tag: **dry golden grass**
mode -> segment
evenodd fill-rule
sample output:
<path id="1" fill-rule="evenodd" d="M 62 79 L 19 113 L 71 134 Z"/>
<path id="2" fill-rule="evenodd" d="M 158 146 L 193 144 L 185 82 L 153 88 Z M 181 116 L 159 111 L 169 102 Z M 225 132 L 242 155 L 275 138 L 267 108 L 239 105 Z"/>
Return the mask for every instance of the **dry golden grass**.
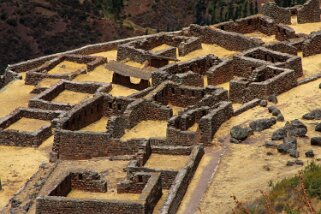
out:
<path id="1" fill-rule="evenodd" d="M 148 121 L 143 121 L 137 124 L 136 126 L 129 130 L 126 130 L 124 135 L 122 136 L 121 140 L 125 141 L 125 140 L 141 138 L 147 138 L 145 139 L 152 138 L 166 138 L 167 121 L 160 121 L 146 120 Z"/>
<path id="2" fill-rule="evenodd" d="M 37 150 L 33 148 L 24 148 L 8 146 L 0 146 L 0 176 L 2 184 L 3 189 L 0 193 L 0 210 L 8 203 L 13 194 L 19 190 L 24 184 L 38 169 L 39 165 L 43 162 L 48 162 L 48 158 L 46 154 Z"/>
<path id="3" fill-rule="evenodd" d="M 153 155 L 153 152 L 147 161 L 144 166 L 145 167 L 153 169 L 172 170 L 179 170 L 186 166 L 187 163 L 190 157 L 188 156 L 176 155 L 172 155 L 154 154 Z"/>
<path id="4" fill-rule="evenodd" d="M 112 90 L 108 93 L 111 94 L 113 96 L 122 96 L 126 97 L 131 95 L 139 91 L 136 91 L 138 90 L 128 88 L 124 86 L 116 84 L 113 84 L 112 86 Z"/>
<path id="5" fill-rule="evenodd" d="M 100 52 L 93 54 L 90 55 L 93 56 L 99 56 L 107 58 L 108 61 L 112 60 L 116 61 L 117 57 L 117 50 L 109 50 L 111 51 Z"/>
<path id="6" fill-rule="evenodd" d="M 81 129 L 81 131 L 85 131 L 98 132 L 106 132 L 107 122 L 108 124 L 108 118 L 106 117 L 102 117 L 101 119 Z"/>
<path id="7" fill-rule="evenodd" d="M 82 74 L 76 77 L 73 81 L 84 82 L 96 82 L 111 83 L 112 81 L 113 76 L 113 72 L 107 69 L 106 69 L 104 65 L 103 65 L 96 67 L 94 70 L 85 74 Z"/>
<path id="8" fill-rule="evenodd" d="M 59 82 L 61 79 L 59 79 L 45 78 L 41 80 L 37 85 L 37 87 L 40 87 L 49 88 Z"/>
<path id="9" fill-rule="evenodd" d="M 243 34 L 248 37 L 252 37 L 255 38 L 260 39 L 264 42 L 266 43 L 270 43 L 277 42 L 278 41 L 275 36 L 276 35 L 273 35 L 269 36 L 261 32 L 257 31 L 254 32 L 246 34 Z"/>
<path id="10" fill-rule="evenodd" d="M 167 49 L 174 47 L 166 44 L 162 44 L 162 45 L 156 47 L 150 50 L 151 52 L 155 53 L 166 50 Z"/>
<path id="11" fill-rule="evenodd" d="M 130 77 L 130 82 L 134 84 L 139 84 L 141 80 L 141 79 L 133 77 Z"/>
<path id="12" fill-rule="evenodd" d="M 91 81 L 92 82 L 98 82 L 111 83 L 112 81 L 113 76 L 113 72 L 107 69 L 102 65 L 103 66 L 98 66 L 97 68 L 92 71 L 85 74 L 80 75 L 75 78 L 74 81 L 83 82 Z M 138 92 L 137 90 L 128 88 L 124 86 L 116 84 L 112 84 L 112 89 L 109 93 L 113 96 L 125 96 L 125 97 L 135 93 Z M 137 82 L 137 81 L 134 77 L 132 81 Z"/>
<path id="13" fill-rule="evenodd" d="M 196 132 L 199 126 L 199 124 L 198 123 L 194 123 L 193 126 L 189 127 L 188 130 L 189 131 Z"/>
<path id="14" fill-rule="evenodd" d="M 291 18 L 292 24 L 290 25 L 289 26 L 294 29 L 296 33 L 300 33 L 309 34 L 313 32 L 320 31 L 321 29 L 321 22 L 312 23 L 298 24 L 297 22 L 297 18 L 298 17 L 294 16 Z"/>
<path id="15" fill-rule="evenodd" d="M 6 86 L 4 88 L 0 89 L 0 118 L 6 116 L 17 108 L 22 107 L 27 107 L 28 105 L 29 99 L 35 96 L 29 93 L 34 89 L 34 86 L 26 85 L 24 84 L 24 80 L 15 80 L 10 83 Z"/>
<path id="16" fill-rule="evenodd" d="M 231 51 L 224 48 L 220 46 L 213 44 L 208 44 L 202 43 L 202 49 L 199 49 L 192 52 L 184 56 L 180 56 L 177 58 L 181 61 L 187 61 L 197 57 L 200 57 L 205 56 L 209 54 L 214 54 L 215 56 L 222 57 L 229 57 L 239 52 L 235 51 Z"/>
<path id="17" fill-rule="evenodd" d="M 177 116 L 179 113 L 180 112 L 184 110 L 184 108 L 182 107 L 176 106 L 170 103 L 166 104 L 173 110 L 173 116 Z"/>
<path id="18" fill-rule="evenodd" d="M 32 132 L 36 131 L 45 126 L 47 126 L 51 124 L 50 121 L 41 120 L 29 118 L 24 118 L 24 117 L 20 119 L 19 120 L 8 127 L 7 126 L 6 130 L 16 130 L 21 131 Z"/>
<path id="19" fill-rule="evenodd" d="M 91 199 L 110 200 L 138 200 L 140 195 L 140 194 L 123 193 L 119 194 L 115 191 L 114 192 L 108 191 L 106 193 L 92 192 L 77 190 L 73 190 L 66 196 L 70 198 L 85 199 Z"/>
<path id="20" fill-rule="evenodd" d="M 261 195 L 259 190 L 267 190 L 270 179 L 274 181 L 296 174 L 301 168 L 300 166 L 286 167 L 286 161 L 293 159 L 287 155 L 282 155 L 278 153 L 276 149 L 268 149 L 263 146 L 265 142 L 269 140 L 273 131 L 280 127 L 284 126 L 285 122 L 279 122 L 271 128 L 260 133 L 256 133 L 247 139 L 244 144 L 229 144 L 229 131 L 232 126 L 240 124 L 246 124 L 255 119 L 271 117 L 266 108 L 256 107 L 224 123 L 214 137 L 213 144 L 218 145 L 222 143 L 229 145 L 229 151 L 223 158 L 213 180 L 210 185 L 206 194 L 203 198 L 201 205 L 201 213 L 229 213 L 234 205 L 233 199 L 229 196 L 234 195 L 241 201 L 246 201 Z M 276 105 L 281 111 L 287 121 L 300 118 L 311 109 L 317 108 L 321 100 L 321 91 L 318 87 L 320 81 L 313 82 L 299 86 L 277 97 L 280 102 Z M 321 148 L 317 147 L 312 147 L 309 142 L 309 138 L 298 138 L 298 150 L 300 153 L 300 159 L 306 162 L 308 160 L 304 155 L 305 151 L 312 148 L 317 155 L 316 159 L 321 157 Z M 316 122 L 302 120 L 308 127 L 308 137 L 321 136 L 321 134 L 314 131 Z M 266 156 L 267 151 L 274 153 L 272 156 Z M 263 168 L 269 167 L 270 171 Z"/>
<path id="21" fill-rule="evenodd" d="M 230 82 L 226 82 L 221 84 L 216 85 L 216 87 L 220 87 L 228 91 L 229 91 L 230 87 Z"/>
<path id="22" fill-rule="evenodd" d="M 82 64 L 69 61 L 64 61 L 60 63 L 59 64 L 49 71 L 47 72 L 50 74 L 67 74 L 76 71 L 80 69 L 85 69 L 87 68 L 86 64 Z"/>
<path id="23" fill-rule="evenodd" d="M 77 92 L 68 90 L 64 90 L 56 97 L 51 101 L 57 103 L 69 104 L 74 105 L 79 103 L 93 96 L 93 94 Z"/>
<path id="24" fill-rule="evenodd" d="M 313 76 L 321 73 L 321 61 L 320 63 L 321 58 L 321 54 L 319 54 L 307 57 L 303 57 L 302 52 L 298 52 L 300 53 L 298 54 L 302 59 L 303 73 L 303 77 L 300 78 L 305 78 Z"/>
<path id="25" fill-rule="evenodd" d="M 107 159 L 90 159 L 92 160 L 72 161 L 64 161 L 59 164 L 50 177 L 41 191 L 40 194 L 45 194 L 58 180 L 61 175 L 69 171 L 88 170 L 95 172 L 100 173 L 103 179 L 107 180 L 107 193 L 97 193 L 87 192 L 75 190 L 70 193 L 67 197 L 78 198 L 105 199 L 126 200 L 136 200 L 139 194 L 117 194 L 117 183 L 123 181 L 126 177 L 126 173 L 122 170 L 128 165 L 128 161 L 111 161 Z"/>

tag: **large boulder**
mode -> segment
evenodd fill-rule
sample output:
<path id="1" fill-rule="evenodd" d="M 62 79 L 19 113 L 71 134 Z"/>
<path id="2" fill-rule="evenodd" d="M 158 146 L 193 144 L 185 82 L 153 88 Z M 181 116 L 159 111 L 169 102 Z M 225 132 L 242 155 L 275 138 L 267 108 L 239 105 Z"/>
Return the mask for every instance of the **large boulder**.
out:
<path id="1" fill-rule="evenodd" d="M 277 102 L 278 104 L 278 100 L 275 94 L 271 95 L 268 96 L 268 101 L 276 104 Z"/>
<path id="2" fill-rule="evenodd" d="M 272 140 L 281 140 L 285 138 L 286 136 L 286 130 L 283 128 L 279 128 L 281 129 L 278 129 L 272 133 Z"/>
<path id="3" fill-rule="evenodd" d="M 305 156 L 311 158 L 315 156 L 314 152 L 312 151 L 314 150 L 309 150 L 305 152 Z"/>
<path id="4" fill-rule="evenodd" d="M 265 144 L 265 147 L 270 148 L 277 148 L 278 145 L 274 142 L 272 141 L 267 141 L 269 142 L 265 142 L 264 146 Z"/>
<path id="5" fill-rule="evenodd" d="M 290 121 L 292 122 L 287 122 L 284 128 L 285 128 L 286 132 L 287 132 L 287 136 L 298 137 L 302 137 L 306 136 L 307 131 L 307 127 L 300 121 L 296 119 L 297 120 Z"/>
<path id="6" fill-rule="evenodd" d="M 321 146 L 321 137 L 312 137 L 311 140 L 311 145 L 317 146 Z"/>
<path id="7" fill-rule="evenodd" d="M 259 132 L 269 128 L 275 124 L 276 124 L 276 119 L 274 118 L 269 118 L 265 119 L 259 119 L 251 122 L 249 125 L 250 126 L 252 130 L 256 131 L 260 131 Z"/>
<path id="8" fill-rule="evenodd" d="M 284 121 L 284 117 L 281 113 L 276 116 L 276 120 L 282 122 Z"/>
<path id="9" fill-rule="evenodd" d="M 247 137 L 253 133 L 253 130 L 252 129 L 248 127 L 244 127 L 240 125 L 239 125 L 232 127 L 232 129 L 230 130 L 230 134 L 232 139 L 237 139 L 235 140 L 241 141 L 245 140 Z"/>
<path id="10" fill-rule="evenodd" d="M 266 107 L 268 105 L 267 100 L 261 100 L 259 104 L 261 107 Z"/>
<path id="11" fill-rule="evenodd" d="M 317 109 L 313 110 L 310 112 L 302 116 L 304 117 L 301 118 L 308 120 L 317 120 L 321 119 L 321 109 Z"/>
<path id="12" fill-rule="evenodd" d="M 283 143 L 278 146 L 277 148 L 280 153 L 287 154 L 287 153 L 290 154 L 290 155 L 295 153 L 294 150 L 297 150 L 297 142 L 296 138 L 289 137 L 285 137 L 283 140 Z"/>
<path id="13" fill-rule="evenodd" d="M 269 113 L 270 113 L 275 116 L 276 116 L 282 112 L 275 106 L 269 106 L 268 109 Z"/>
<path id="14" fill-rule="evenodd" d="M 321 123 L 318 123 L 315 128 L 315 131 L 321 132 Z"/>

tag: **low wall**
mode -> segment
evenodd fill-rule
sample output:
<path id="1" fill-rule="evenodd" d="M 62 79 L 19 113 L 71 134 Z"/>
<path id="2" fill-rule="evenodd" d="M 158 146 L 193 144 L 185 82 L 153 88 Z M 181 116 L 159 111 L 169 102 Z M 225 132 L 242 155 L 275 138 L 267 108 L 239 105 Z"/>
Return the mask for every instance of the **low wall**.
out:
<path id="1" fill-rule="evenodd" d="M 261 99 L 267 99 L 269 95 L 273 94 L 278 95 L 296 86 L 297 86 L 296 76 L 294 71 L 286 69 L 279 74 L 273 77 L 263 81 L 259 82 L 250 82 L 245 79 L 235 79 L 230 82 L 230 97 L 231 101 L 235 102 L 244 103 L 252 100 L 256 98 Z M 275 68 L 269 68 L 276 71 L 281 69 Z"/>
<path id="2" fill-rule="evenodd" d="M 209 27 L 194 25 L 190 25 L 188 32 L 193 36 L 195 36 L 200 37 L 203 43 L 216 44 L 226 49 L 234 51 L 242 51 L 247 50 L 251 48 L 256 47 L 263 45 L 263 42 L 255 39 L 249 38 L 240 34 L 232 32 L 228 32 L 218 29 L 216 29 Z"/>
<path id="3" fill-rule="evenodd" d="M 139 148 L 146 146 L 146 143 L 144 139 L 136 139 L 125 141 L 121 141 L 118 139 L 112 139 L 108 133 L 100 133 L 90 132 L 78 131 L 56 130 L 54 138 L 53 152 L 57 154 L 59 159 L 68 160 L 78 160 L 89 159 L 97 157 L 109 157 L 127 155 L 133 155 L 138 152 Z"/>
<path id="4" fill-rule="evenodd" d="M 311 33 L 313 34 L 309 35 L 308 39 L 303 42 L 303 47 L 302 45 L 303 51 L 303 56 L 306 57 L 318 54 L 321 54 L 321 31 L 317 31 L 319 32 Z"/>
<path id="5" fill-rule="evenodd" d="M 204 150 L 202 146 L 198 146 L 193 149 L 191 156 L 191 160 L 188 162 L 187 166 L 180 170 L 175 179 L 171 188 L 170 188 L 168 196 L 161 210 L 161 214 L 175 214 L 177 211 L 181 202 L 182 201 L 190 183 L 199 164 L 204 154 Z"/>
<path id="6" fill-rule="evenodd" d="M 320 1 L 318 0 L 307 0 L 302 6 L 298 7 L 297 12 L 297 20 L 299 24 L 310 23 L 316 22 L 320 22 Z"/>
<path id="7" fill-rule="evenodd" d="M 172 115 L 172 111 L 173 110 L 168 107 L 155 102 L 153 102 L 142 100 L 137 100 L 128 105 L 128 106 L 125 112 L 124 111 L 124 116 L 128 122 L 128 127 L 125 128 L 132 128 L 140 122 L 146 120 L 168 120 Z"/>
<path id="8" fill-rule="evenodd" d="M 288 9 L 277 6 L 278 5 L 274 2 L 267 2 L 261 7 L 260 8 L 260 13 L 261 13 L 272 18 L 276 23 L 291 24 L 291 13 Z"/>

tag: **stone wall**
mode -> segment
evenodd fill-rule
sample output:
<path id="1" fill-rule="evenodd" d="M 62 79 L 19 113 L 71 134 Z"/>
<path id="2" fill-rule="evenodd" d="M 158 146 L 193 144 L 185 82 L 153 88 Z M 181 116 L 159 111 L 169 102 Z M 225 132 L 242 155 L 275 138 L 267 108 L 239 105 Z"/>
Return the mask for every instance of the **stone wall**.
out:
<path id="1" fill-rule="evenodd" d="M 200 37 L 203 43 L 216 44 L 226 49 L 236 51 L 243 51 L 251 48 L 256 47 L 263 45 L 263 42 L 255 39 L 249 38 L 240 34 L 232 32 L 227 32 L 223 30 L 211 28 L 212 27 L 201 26 L 195 25 L 191 25 L 188 29 L 186 33 L 191 35 L 194 36 Z"/>
<path id="2" fill-rule="evenodd" d="M 121 61 L 127 59 L 129 59 L 137 62 L 142 63 L 146 61 L 150 61 L 150 55 L 161 56 L 165 56 L 173 58 L 176 58 L 176 49 L 177 47 L 179 56 L 183 56 L 193 51 L 201 48 L 201 42 L 199 38 L 195 37 L 189 37 L 163 34 L 161 35 L 155 35 L 152 37 L 146 38 L 139 41 L 134 41 L 124 44 L 118 46 L 117 57 L 117 61 Z M 155 52 L 150 50 L 156 47 L 165 44 L 173 46 L 164 50 Z"/>
<path id="3" fill-rule="evenodd" d="M 202 146 L 195 146 L 191 154 L 191 158 L 187 165 L 182 169 L 179 172 L 175 179 L 174 184 L 174 185 L 170 188 L 168 196 L 161 210 L 161 214 L 174 214 L 176 213 L 183 198 L 191 181 L 198 166 L 204 154 L 204 150 Z"/>
<path id="4" fill-rule="evenodd" d="M 106 200 L 84 199 L 75 199 L 64 197 L 58 197 L 55 195 L 62 196 L 66 196 L 71 189 L 71 179 L 64 180 L 58 184 L 59 188 L 54 190 L 54 194 L 49 194 L 49 196 L 41 196 L 37 198 L 36 205 L 36 214 L 44 214 L 48 213 L 52 214 L 65 213 L 98 213 L 125 214 L 136 213 L 147 214 L 151 214 L 162 194 L 162 185 L 159 173 L 151 173 L 149 178 L 141 192 L 141 194 L 138 200 L 127 201 L 125 200 Z M 139 175 L 146 177 L 143 172 Z"/>
<path id="5" fill-rule="evenodd" d="M 103 213 L 118 214 L 130 214 L 134 213 L 141 214 L 145 214 L 144 205 L 138 201 L 120 201 L 112 200 L 108 201 L 100 200 L 93 200 L 85 199 L 87 200 L 77 199 L 72 199 L 53 196 L 41 197 L 37 198 L 36 205 L 36 214 L 57 214 L 66 213 L 71 214 L 88 213 L 105 214 Z"/>
<path id="6" fill-rule="evenodd" d="M 227 91 L 219 88 L 212 87 L 210 86 L 206 88 L 194 87 L 182 85 L 168 81 L 161 84 L 156 88 L 152 91 L 151 91 L 149 95 L 145 96 L 145 99 L 158 102 L 166 105 L 170 103 L 176 106 L 182 107 L 186 107 L 199 104 L 199 106 L 206 103 L 208 105 L 213 105 L 222 100 L 227 100 Z M 211 104 L 207 101 L 211 100 Z"/>
<path id="7" fill-rule="evenodd" d="M 133 127 L 143 120 L 168 120 L 172 115 L 172 110 L 168 107 L 155 102 L 153 102 L 142 100 L 137 100 L 128 105 L 128 106 L 125 112 L 124 111 L 124 116 L 128 122 L 128 129 Z"/>
<path id="8" fill-rule="evenodd" d="M 171 118 L 168 123 L 167 134 L 167 140 L 170 144 L 174 145 L 187 146 L 199 143 L 210 144 L 212 140 L 213 136 L 221 125 L 223 123 L 233 116 L 233 111 L 231 103 L 223 101 L 217 104 L 210 108 L 209 107 L 191 108 L 185 111 L 178 116 Z M 196 131 L 188 130 L 197 122 L 198 126 Z"/>
<path id="9" fill-rule="evenodd" d="M 96 172 L 87 171 L 83 171 L 81 172 L 71 172 L 69 176 L 71 181 L 71 189 L 75 189 L 80 190 L 92 192 L 107 192 L 107 184 L 106 180 L 103 180 L 100 175 Z"/>
<path id="10" fill-rule="evenodd" d="M 284 24 L 280 24 L 282 23 L 278 24 L 277 23 L 276 32 L 276 39 L 280 41 L 287 41 L 291 39 L 294 39 L 299 37 L 292 28 Z"/>
<path id="11" fill-rule="evenodd" d="M 108 133 L 102 133 L 86 132 L 78 131 L 56 130 L 55 133 L 55 137 L 54 141 L 53 152 L 56 153 L 59 159 L 68 160 L 77 160 L 90 159 L 96 157 L 109 157 L 125 155 L 133 155 L 144 145 L 145 141 L 143 140 L 135 140 L 121 141 L 118 139 L 111 139 Z"/>
<path id="12" fill-rule="evenodd" d="M 297 85 L 296 76 L 293 70 L 277 68 L 276 67 L 268 66 L 266 67 L 264 66 L 254 71 L 255 72 L 262 72 L 265 76 L 257 76 L 255 80 L 238 78 L 235 79 L 230 82 L 230 97 L 231 101 L 236 102 L 244 103 L 252 100 L 256 98 L 263 99 L 267 99 L 268 96 L 273 94 L 277 95 L 289 90 Z"/>
<path id="13" fill-rule="evenodd" d="M 297 20 L 299 24 L 307 23 L 320 22 L 320 1 L 318 0 L 307 0 L 302 6 L 298 7 L 297 12 Z"/>
<path id="14" fill-rule="evenodd" d="M 289 54 L 291 55 L 295 55 L 296 57 L 298 50 L 295 46 L 294 46 L 290 44 L 287 42 L 275 42 L 277 43 L 273 43 L 265 45 L 265 47 L 274 51 L 276 51 Z"/>
<path id="15" fill-rule="evenodd" d="M 275 34 L 276 27 L 274 21 L 274 20 L 269 17 L 260 15 L 255 15 L 247 17 L 239 19 L 238 19 L 234 21 L 223 22 L 212 26 L 222 30 L 232 32 L 243 34 L 251 33 L 257 31 L 261 32 L 268 35 L 272 35 Z"/>
<path id="16" fill-rule="evenodd" d="M 45 111 L 37 109 L 32 109 L 20 108 L 0 120 L 0 144 L 5 145 L 13 146 L 30 147 L 36 147 L 40 145 L 46 139 L 52 135 L 52 131 L 51 130 L 52 126 L 55 126 L 54 119 L 58 118 L 62 112 L 58 111 Z M 30 132 L 18 130 L 7 129 L 7 128 L 22 118 L 29 118 L 42 120 L 46 120 L 50 122 L 49 124 L 42 127 L 37 130 Z"/>
<path id="17" fill-rule="evenodd" d="M 308 39 L 303 42 L 303 47 L 302 45 L 303 52 L 303 56 L 306 57 L 314 55 L 319 54 L 321 53 L 321 31 L 313 33 L 310 35 L 309 35 Z"/>
<path id="18" fill-rule="evenodd" d="M 297 78 L 303 75 L 303 71 L 301 57 L 288 54 L 279 52 L 264 48 L 265 47 L 258 47 L 260 48 L 255 48 L 241 54 L 243 55 L 239 58 L 244 58 L 242 59 L 248 58 L 252 58 L 256 60 L 258 61 L 256 62 L 263 62 L 267 65 L 269 64 L 278 67 L 291 69 L 295 71 L 295 74 Z M 240 76 L 242 75 L 238 75 L 236 76 Z"/>
<path id="19" fill-rule="evenodd" d="M 64 81 L 61 81 L 55 85 L 29 100 L 29 105 L 27 105 L 31 108 L 35 108 L 51 110 L 69 110 L 76 105 L 71 104 L 68 104 L 52 102 L 52 100 L 65 90 L 69 90 L 77 92 L 84 93 L 94 94 L 102 92 L 109 92 L 112 88 L 111 84 L 102 83 L 86 82 L 80 83 L 76 82 L 72 82 L 63 80 Z"/>
<path id="20" fill-rule="evenodd" d="M 59 56 L 51 60 L 46 62 L 40 66 L 27 71 L 26 72 L 26 78 L 25 83 L 28 85 L 37 85 L 41 80 L 45 78 L 62 79 L 71 80 L 73 79 L 80 74 L 81 74 L 92 71 L 93 70 L 98 66 L 107 63 L 107 59 L 103 57 L 97 57 L 81 55 L 76 55 L 68 54 L 70 55 L 65 55 Z M 65 60 L 66 60 L 78 63 L 86 64 L 87 68 L 73 71 L 67 74 L 49 74 L 48 71 L 49 71 Z"/>
<path id="21" fill-rule="evenodd" d="M 289 9 L 279 7 L 275 2 L 267 2 L 261 7 L 259 12 L 263 14 L 272 18 L 276 23 L 291 24 L 291 13 Z"/>

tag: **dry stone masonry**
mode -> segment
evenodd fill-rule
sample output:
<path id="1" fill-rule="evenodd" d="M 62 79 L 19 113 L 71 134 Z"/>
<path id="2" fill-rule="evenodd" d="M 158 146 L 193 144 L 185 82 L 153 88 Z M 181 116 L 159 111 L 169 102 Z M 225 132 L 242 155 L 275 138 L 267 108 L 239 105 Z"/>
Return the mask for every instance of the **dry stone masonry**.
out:
<path id="1" fill-rule="evenodd" d="M 86 46 L 78 49 L 34 59 L 9 66 L 0 78 L 0 88 L 18 80 L 33 88 L 26 107 L 17 109 L 8 115 L 0 119 L 0 144 L 15 147 L 38 147 L 51 137 L 53 142 L 50 148 L 50 163 L 44 164 L 12 198 L 4 209 L 4 213 L 28 213 L 32 208 L 37 214 L 88 213 L 115 213 L 119 214 L 132 213 L 176 213 L 205 151 L 204 147 L 211 146 L 215 135 L 221 125 L 231 118 L 257 106 L 266 107 L 271 96 L 276 103 L 276 96 L 308 81 L 302 67 L 302 59 L 298 53 L 302 51 L 304 57 L 321 54 L 321 31 L 309 35 L 297 34 L 291 27 L 291 16 L 297 16 L 298 23 L 320 22 L 319 0 L 309 0 L 305 4 L 289 8 L 282 8 L 273 3 L 266 3 L 261 9 L 261 14 L 210 26 L 191 25 L 179 31 L 131 38 Z M 255 131 L 259 132 L 272 126 L 279 121 L 285 121 L 282 113 L 277 109 L 270 106 L 269 110 L 274 117 L 253 121 L 249 127 L 236 126 L 231 131 L 231 142 L 240 143 Z M 297 137 L 304 136 L 306 132 L 300 121 L 292 121 L 274 133 L 271 140 L 285 140 L 284 145 L 278 147 L 279 151 L 289 154 L 294 157 L 298 154 L 288 149 L 289 145 L 287 135 Z M 20 120 L 42 121 L 43 125 L 32 131 L 21 130 L 17 124 Z M 110 194 L 112 198 L 88 197 L 69 197 L 79 191 L 88 194 Z M 74 65 L 81 65 L 66 72 L 56 73 L 50 71 L 55 68 L 66 69 L 60 64 L 67 61 Z M 248 35 L 254 32 L 276 39 L 271 43 Z M 79 81 L 78 77 L 94 76 L 97 67 L 102 73 L 93 81 Z M 177 163 L 182 163 L 181 167 L 163 166 L 161 162 L 165 159 Z M 304 115 L 304 119 L 315 119 L 318 111 Z M 47 81 L 57 81 L 49 86 L 44 86 L 39 83 Z M 75 103 L 77 94 L 81 94 L 85 98 Z M 67 92 L 64 98 L 74 102 L 56 100 Z M 221 56 L 218 50 L 224 50 L 230 54 Z M 110 161 L 109 165 L 99 165 L 99 161 Z M 319 139 L 312 139 L 311 144 L 319 145 Z M 0 191 L 4 191 L 7 186 L 0 182 Z M 308 151 L 305 156 L 314 157 L 313 151 Z M 235 103 L 243 104 L 237 109 L 232 109 Z M 277 147 L 273 143 L 267 142 L 266 147 Z M 118 162 L 127 163 L 116 168 Z M 211 53 L 206 52 L 206 46 L 210 47 Z M 113 198 L 118 195 L 127 197 Z M 155 166 L 155 158 L 159 162 Z M 155 131 L 148 134 L 148 130 Z"/>

